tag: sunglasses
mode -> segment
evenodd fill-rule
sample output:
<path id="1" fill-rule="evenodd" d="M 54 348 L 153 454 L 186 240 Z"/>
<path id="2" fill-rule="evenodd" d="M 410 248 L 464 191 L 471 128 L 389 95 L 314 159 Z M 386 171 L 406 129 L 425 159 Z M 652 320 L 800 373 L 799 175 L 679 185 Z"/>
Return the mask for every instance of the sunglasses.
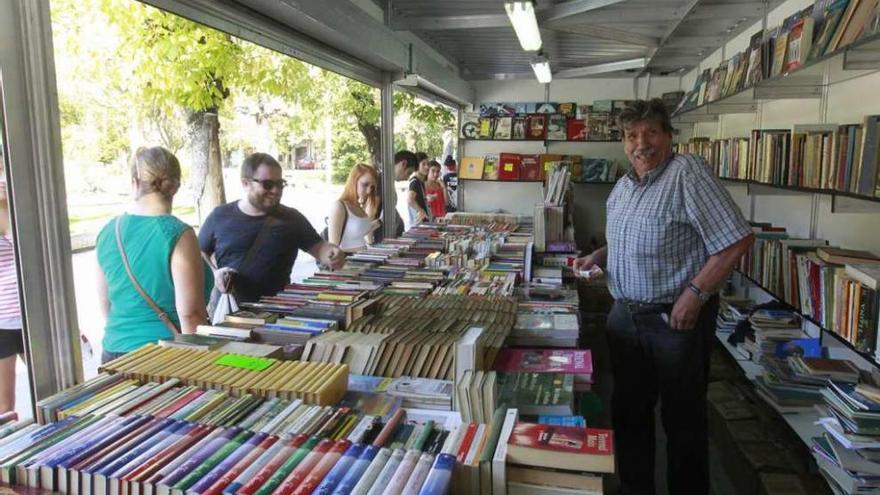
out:
<path id="1" fill-rule="evenodd" d="M 266 179 L 261 180 L 255 179 L 249 179 L 253 182 L 260 184 L 264 190 L 271 190 L 277 187 L 282 188 L 287 187 L 288 183 L 285 179 L 276 180 Z"/>

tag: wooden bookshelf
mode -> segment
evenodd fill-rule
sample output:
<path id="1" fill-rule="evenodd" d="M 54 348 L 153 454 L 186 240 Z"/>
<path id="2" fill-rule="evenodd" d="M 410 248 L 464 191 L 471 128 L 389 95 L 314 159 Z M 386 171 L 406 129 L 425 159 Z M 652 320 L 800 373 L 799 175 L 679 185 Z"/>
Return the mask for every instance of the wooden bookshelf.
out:
<path id="1" fill-rule="evenodd" d="M 719 115 L 756 112 L 757 102 L 788 99 L 819 99 L 825 86 L 833 83 L 824 80 L 824 72 L 843 58 L 842 66 L 845 71 L 859 71 L 870 73 L 880 70 L 880 33 L 875 33 L 856 41 L 845 47 L 808 61 L 802 66 L 790 72 L 758 81 L 753 85 L 710 102 L 679 112 L 673 116 L 673 124 L 687 124 L 717 121 Z"/>
<path id="2" fill-rule="evenodd" d="M 463 142 L 508 142 L 539 143 L 545 146 L 556 143 L 621 143 L 621 139 L 615 140 L 611 139 L 599 140 L 594 139 L 592 140 L 562 140 L 516 139 L 481 139 L 459 138 Z"/>
<path id="3" fill-rule="evenodd" d="M 880 364 L 875 359 L 874 355 L 862 352 L 858 350 L 849 342 L 841 336 L 831 330 L 824 327 L 823 324 L 808 315 L 803 314 L 800 309 L 790 305 L 780 297 L 746 274 L 737 269 L 736 271 L 743 279 L 773 298 L 781 305 L 800 316 L 803 320 L 807 321 L 819 328 L 820 332 L 820 344 L 823 343 L 825 335 L 829 335 L 852 352 L 858 355 L 878 369 L 880 369 Z"/>
<path id="4" fill-rule="evenodd" d="M 492 180 L 482 179 L 460 178 L 459 176 L 459 181 L 476 182 L 506 183 L 543 183 L 545 180 Z M 571 184 L 584 184 L 607 185 L 611 185 L 616 184 L 616 181 L 571 181 Z"/>

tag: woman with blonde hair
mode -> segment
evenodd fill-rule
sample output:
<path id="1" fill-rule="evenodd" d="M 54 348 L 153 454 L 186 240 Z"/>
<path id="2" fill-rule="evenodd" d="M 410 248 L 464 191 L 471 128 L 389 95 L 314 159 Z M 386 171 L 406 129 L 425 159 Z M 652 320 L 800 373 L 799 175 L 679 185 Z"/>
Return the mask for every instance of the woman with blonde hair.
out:
<path id="1" fill-rule="evenodd" d="M 197 325 L 207 323 L 206 298 L 213 284 L 213 276 L 201 258 L 196 235 L 191 227 L 171 214 L 173 198 L 180 186 L 181 171 L 179 161 L 172 153 L 162 147 L 138 148 L 131 161 L 131 181 L 134 200 L 125 213 L 111 220 L 99 233 L 96 243 L 99 300 L 106 319 L 102 362 L 106 362 L 149 343 L 172 338 L 177 332 L 194 333 Z"/>
<path id="2" fill-rule="evenodd" d="M 379 177 L 375 167 L 365 164 L 357 164 L 352 168 L 342 193 L 337 201 L 333 204 L 328 221 L 328 241 L 338 245 L 345 251 L 350 252 L 359 250 L 372 243 L 372 233 L 381 226 L 381 222 L 378 218 L 381 204 L 381 199 L 377 192 Z"/>

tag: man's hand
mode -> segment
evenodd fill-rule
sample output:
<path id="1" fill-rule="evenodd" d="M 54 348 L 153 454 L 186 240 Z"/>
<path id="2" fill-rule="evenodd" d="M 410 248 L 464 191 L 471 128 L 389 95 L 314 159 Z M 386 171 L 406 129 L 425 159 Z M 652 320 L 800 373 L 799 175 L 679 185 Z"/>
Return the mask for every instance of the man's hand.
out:
<path id="1" fill-rule="evenodd" d="M 343 266 L 346 258 L 344 251 L 335 244 L 325 243 L 321 251 L 321 255 L 319 261 L 323 264 L 328 266 L 332 269 L 338 269 Z"/>
<path id="2" fill-rule="evenodd" d="M 239 273 L 234 268 L 224 267 L 213 271 L 214 279 L 214 286 L 218 289 L 220 293 L 229 293 L 234 288 L 233 279 L 234 274 Z"/>
<path id="3" fill-rule="evenodd" d="M 691 329 L 695 326 L 703 303 L 697 295 L 690 290 L 684 290 L 675 303 L 671 312 L 670 317 L 669 324 L 672 329 L 685 331 Z"/>
<path id="4" fill-rule="evenodd" d="M 592 254 L 590 254 L 582 257 L 576 258 L 575 259 L 572 267 L 576 274 L 580 271 L 587 271 L 597 264 Z"/>

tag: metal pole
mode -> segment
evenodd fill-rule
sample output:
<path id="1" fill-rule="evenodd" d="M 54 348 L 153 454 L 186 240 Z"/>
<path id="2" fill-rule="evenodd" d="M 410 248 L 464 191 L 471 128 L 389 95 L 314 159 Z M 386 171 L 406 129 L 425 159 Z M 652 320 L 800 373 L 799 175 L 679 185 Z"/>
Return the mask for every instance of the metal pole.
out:
<path id="1" fill-rule="evenodd" d="M 382 171 L 382 195 L 384 218 L 384 237 L 389 238 L 395 236 L 397 231 L 396 220 L 396 204 L 394 160 L 393 139 L 394 134 L 393 123 L 394 114 L 393 103 L 393 74 L 389 72 L 382 72 L 382 84 L 380 89 L 381 99 L 380 142 L 381 146 L 380 156 Z"/>

